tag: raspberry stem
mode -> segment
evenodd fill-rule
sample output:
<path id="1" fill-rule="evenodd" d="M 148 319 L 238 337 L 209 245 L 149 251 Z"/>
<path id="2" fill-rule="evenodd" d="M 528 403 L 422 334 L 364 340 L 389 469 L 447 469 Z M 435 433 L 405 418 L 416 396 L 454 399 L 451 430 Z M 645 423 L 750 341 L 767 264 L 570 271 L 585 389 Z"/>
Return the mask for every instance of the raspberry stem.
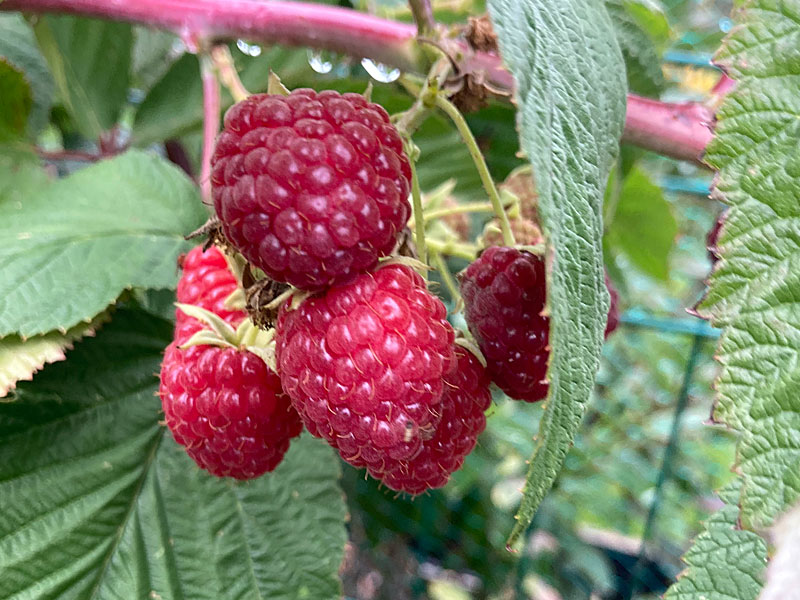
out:
<path id="1" fill-rule="evenodd" d="M 456 106 L 443 96 L 438 94 L 434 97 L 436 106 L 446 113 L 455 125 L 462 137 L 474 162 L 484 187 L 489 197 L 494 211 L 499 221 L 505 245 L 511 247 L 515 245 L 514 236 L 509 221 L 499 194 L 480 149 L 465 119 Z"/>
<path id="2" fill-rule="evenodd" d="M 477 213 L 494 212 L 494 205 L 490 202 L 475 202 L 462 204 L 455 206 L 433 210 L 426 213 L 424 219 L 426 223 L 437 219 L 452 215 L 466 213 Z"/>
<path id="3" fill-rule="evenodd" d="M 424 264 L 428 266 L 428 255 L 425 234 L 425 220 L 418 176 L 416 168 L 416 155 L 419 152 L 409 152 L 409 162 L 411 169 L 411 182 L 412 204 L 415 225 L 414 232 L 414 239 L 419 260 Z M 423 278 L 427 279 L 427 272 L 422 273 Z"/>
<path id="4" fill-rule="evenodd" d="M 238 74 L 229 49 L 227 45 L 221 44 L 213 47 L 210 53 L 210 56 L 221 82 L 229 91 L 235 102 L 239 102 L 247 98 L 250 94 L 241 81 Z"/>
<path id="5" fill-rule="evenodd" d="M 476 257 L 478 252 L 478 247 L 474 244 L 446 241 L 435 238 L 428 237 L 426 241 L 428 249 L 433 253 L 462 258 L 469 261 L 473 261 Z"/>
<path id="6" fill-rule="evenodd" d="M 203 139 L 201 176 L 200 180 L 203 202 L 208 205 L 212 205 L 211 180 L 211 159 L 213 154 L 215 141 L 219 131 L 221 105 L 219 83 L 210 57 L 203 52 L 200 56 L 200 64 L 203 93 Z"/>
<path id="7" fill-rule="evenodd" d="M 437 253 L 432 253 L 431 260 L 439 273 L 445 286 L 448 290 L 455 306 L 461 306 L 463 303 L 457 282 L 454 279 L 446 262 L 441 254 Z"/>

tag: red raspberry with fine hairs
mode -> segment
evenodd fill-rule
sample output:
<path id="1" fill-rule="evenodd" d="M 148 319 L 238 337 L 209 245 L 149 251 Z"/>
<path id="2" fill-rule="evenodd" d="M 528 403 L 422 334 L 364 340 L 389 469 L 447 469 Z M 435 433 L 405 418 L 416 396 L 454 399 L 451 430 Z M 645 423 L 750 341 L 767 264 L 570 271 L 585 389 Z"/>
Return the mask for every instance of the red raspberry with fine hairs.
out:
<path id="1" fill-rule="evenodd" d="M 430 489 L 442 487 L 448 482 L 450 475 L 461 467 L 465 458 L 472 450 L 486 425 L 485 412 L 491 404 L 490 382 L 485 370 L 472 353 L 456 345 L 457 368 L 444 378 L 444 390 L 440 406 L 441 417 L 432 438 L 422 442 L 422 450 L 411 460 L 397 462 L 395 466 L 384 474 L 382 480 L 389 488 L 411 494 L 418 494 Z"/>
<path id="2" fill-rule="evenodd" d="M 465 317 L 469 328 L 487 361 L 487 368 L 492 379 L 509 397 L 530 402 L 539 401 L 546 397 L 548 386 L 545 380 L 549 355 L 548 339 L 549 319 L 541 315 L 546 299 L 545 261 L 535 255 L 509 247 L 489 247 L 461 275 L 461 291 L 465 306 Z M 606 336 L 616 327 L 618 316 L 615 309 L 613 319 L 609 318 Z"/>
<path id="3" fill-rule="evenodd" d="M 212 159 L 212 184 L 215 209 L 227 238 L 246 258 L 273 279 L 307 290 L 319 290 L 373 268 L 380 257 L 390 254 L 409 217 L 410 168 L 401 140 L 384 109 L 357 94 L 297 89 L 287 96 L 256 94 L 230 108 Z"/>
<path id="4" fill-rule="evenodd" d="M 288 397 L 282 392 L 278 376 L 257 356 L 244 350 L 203 345 L 180 349 L 174 341 L 167 348 L 161 370 L 160 396 L 167 423 L 177 443 L 185 447 L 188 454 L 200 467 L 217 476 L 250 479 L 272 470 L 279 464 L 289 447 L 290 439 L 300 435 L 302 424 Z"/>
<path id="5" fill-rule="evenodd" d="M 214 246 L 209 247 L 205 252 L 201 246 L 197 246 L 179 260 L 183 272 L 177 287 L 177 302 L 194 305 L 215 313 L 235 328 L 248 316 L 243 310 L 231 310 L 224 305 L 225 300 L 236 290 L 238 284 L 222 252 Z M 186 315 L 182 310 L 176 308 L 176 339 L 185 341 L 204 326 L 198 321 Z"/>
<path id="6" fill-rule="evenodd" d="M 430 438 L 439 419 L 445 376 L 455 368 L 454 331 L 446 319 L 446 310 L 442 302 L 427 290 L 423 279 L 408 266 L 393 264 L 359 276 L 347 284 L 331 288 L 322 294 L 306 299 L 295 311 L 282 306 L 277 323 L 277 359 L 283 387 L 312 435 L 326 439 L 351 465 L 367 468 L 373 477 L 381 478 L 390 462 L 411 459 L 420 451 L 423 439 Z"/>

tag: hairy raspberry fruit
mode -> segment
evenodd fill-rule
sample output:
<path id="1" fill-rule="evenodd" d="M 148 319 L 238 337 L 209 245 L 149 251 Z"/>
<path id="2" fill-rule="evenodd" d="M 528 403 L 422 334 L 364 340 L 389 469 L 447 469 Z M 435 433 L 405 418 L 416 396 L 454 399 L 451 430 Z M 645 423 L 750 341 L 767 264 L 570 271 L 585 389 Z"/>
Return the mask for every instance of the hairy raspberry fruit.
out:
<path id="1" fill-rule="evenodd" d="M 282 307 L 277 326 L 277 360 L 283 386 L 310 432 L 327 440 L 347 462 L 358 467 L 367 467 L 372 477 L 381 478 L 391 462 L 412 459 L 420 450 L 424 438 L 430 438 L 440 416 L 440 404 L 444 388 L 443 377 L 456 367 L 453 330 L 446 319 L 446 310 L 442 302 L 428 292 L 423 279 L 408 266 L 393 264 L 359 276 L 347 284 L 331 288 L 324 293 L 307 299 L 295 310 Z"/>
<path id="2" fill-rule="evenodd" d="M 457 368 L 444 378 L 444 390 L 440 406 L 441 417 L 432 438 L 422 441 L 422 449 L 412 460 L 396 462 L 384 475 L 382 480 L 389 488 L 417 495 L 427 490 L 445 486 L 451 474 L 462 466 L 464 459 L 472 450 L 486 425 L 485 412 L 491 404 L 491 394 L 489 388 L 489 379 L 483 367 L 471 352 L 456 346 Z"/>
<path id="3" fill-rule="evenodd" d="M 544 261 L 530 253 L 507 247 L 489 247 L 461 275 L 461 290 L 465 305 L 465 317 L 469 328 L 485 357 L 490 377 L 509 397 L 530 402 L 541 400 L 547 395 L 548 384 L 544 382 L 549 354 L 548 341 L 549 319 L 540 315 L 547 299 Z"/>
<path id="4" fill-rule="evenodd" d="M 288 397 L 282 392 L 278 376 L 268 368 L 261 358 L 244 350 L 203 345 L 180 349 L 174 341 L 166 350 L 161 370 L 160 395 L 167 425 L 178 443 L 185 447 L 188 454 L 200 467 L 217 476 L 227 476 L 239 479 L 250 479 L 272 470 L 279 464 L 289 447 L 290 439 L 300 435 L 302 424 Z"/>
<path id="5" fill-rule="evenodd" d="M 214 205 L 228 240 L 251 262 L 273 279 L 307 290 L 319 290 L 375 267 L 380 257 L 390 254 L 409 217 L 410 168 L 399 136 L 384 109 L 355 94 L 299 89 L 286 96 L 259 94 L 242 101 L 229 110 L 212 159 L 212 178 Z"/>
<path id="6" fill-rule="evenodd" d="M 204 251 L 201 246 L 197 246 L 180 259 L 182 274 L 177 287 L 177 299 L 179 303 L 195 305 L 215 313 L 235 328 L 248 316 L 244 310 L 231 310 L 224 305 L 225 301 L 237 288 L 237 281 L 229 267 L 226 259 L 220 250 L 213 246 Z M 179 309 L 176 312 L 176 339 L 184 341 L 204 326 L 199 321 L 188 316 Z"/>

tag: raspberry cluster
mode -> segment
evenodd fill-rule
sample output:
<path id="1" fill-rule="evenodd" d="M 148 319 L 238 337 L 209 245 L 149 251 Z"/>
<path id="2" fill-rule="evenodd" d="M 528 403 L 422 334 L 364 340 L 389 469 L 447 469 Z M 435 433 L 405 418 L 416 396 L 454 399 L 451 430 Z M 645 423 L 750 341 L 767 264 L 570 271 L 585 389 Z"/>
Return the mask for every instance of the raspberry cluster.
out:
<path id="1" fill-rule="evenodd" d="M 373 268 L 381 257 L 391 253 L 409 217 L 410 166 L 403 150 L 403 144 L 384 109 L 357 94 L 297 89 L 287 96 L 256 94 L 232 107 L 225 116 L 224 128 L 218 140 L 212 160 L 212 183 L 214 206 L 228 240 L 252 263 L 273 279 L 306 290 L 318 290 L 350 279 L 353 275 Z"/>
<path id="2" fill-rule="evenodd" d="M 549 319 L 542 315 L 546 298 L 545 261 L 531 253 L 514 248 L 494 246 L 488 248 L 461 274 L 461 290 L 465 306 L 465 317 L 469 328 L 486 359 L 489 373 L 493 381 L 511 398 L 531 402 L 542 400 L 547 394 L 546 372 L 549 355 Z M 609 335 L 618 324 L 617 295 L 605 278 L 611 294 L 611 304 L 605 335 Z"/>
<path id="3" fill-rule="evenodd" d="M 176 340 L 168 347 L 162 367 L 160 393 L 168 427 L 198 465 L 216 475 L 250 479 L 275 468 L 302 427 L 334 447 L 345 461 L 366 471 L 391 489 L 416 494 L 445 485 L 475 445 L 486 424 L 485 412 L 491 403 L 490 380 L 512 397 L 533 402 L 546 396 L 549 320 L 541 315 L 546 299 L 544 263 L 534 255 L 514 248 L 490 247 L 464 271 L 461 283 L 467 322 L 488 363 L 488 369 L 457 340 L 443 303 L 428 290 L 425 280 L 403 260 L 378 261 L 394 252 L 411 212 L 408 201 L 410 170 L 400 137 L 382 108 L 357 95 L 296 90 L 287 95 L 254 95 L 229 110 L 211 162 L 214 206 L 228 244 L 269 277 L 252 285 L 287 283 L 308 293 L 285 299 L 278 310 L 274 339 L 275 373 L 264 363 L 273 356 L 261 346 L 257 355 L 235 341 L 260 339 L 248 315 L 225 304 L 239 286 L 220 251 L 194 249 L 184 260 L 177 300 L 198 307 L 177 313 Z M 512 190 L 525 213 L 518 234 L 532 244 L 540 241 L 531 174 L 520 172 Z M 616 326 L 616 294 L 613 290 L 607 333 Z M 469 222 L 451 222 L 457 234 L 466 235 Z M 270 299 L 266 304 L 270 310 L 280 303 Z M 225 342 L 213 345 L 216 334 Z"/>
<path id="4" fill-rule="evenodd" d="M 179 310 L 176 315 L 175 340 L 167 347 L 161 369 L 159 391 L 167 425 L 178 443 L 185 447 L 188 454 L 200 467 L 215 475 L 246 479 L 256 477 L 276 467 L 288 449 L 291 438 L 301 434 L 302 424 L 288 397 L 282 390 L 279 377 L 269 369 L 262 359 L 244 349 L 206 345 L 194 345 L 182 348 L 192 335 L 204 328 L 204 324 Z M 178 301 L 211 311 L 231 325 L 237 325 L 246 319 L 246 312 L 225 308 L 224 301 L 237 287 L 236 279 L 228 269 L 224 256 L 214 247 L 205 252 L 199 247 L 192 250 L 182 261 L 183 273 L 178 285 Z"/>

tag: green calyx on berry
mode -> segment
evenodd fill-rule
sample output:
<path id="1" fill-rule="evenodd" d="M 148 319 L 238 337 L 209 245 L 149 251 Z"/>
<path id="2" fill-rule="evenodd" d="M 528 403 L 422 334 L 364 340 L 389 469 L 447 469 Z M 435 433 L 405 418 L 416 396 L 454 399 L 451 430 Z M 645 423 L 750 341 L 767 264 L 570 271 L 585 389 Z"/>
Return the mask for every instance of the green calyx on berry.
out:
<path id="1" fill-rule="evenodd" d="M 270 369 L 275 370 L 274 329 L 264 330 L 256 327 L 250 319 L 246 319 L 235 329 L 216 314 L 201 307 L 180 303 L 176 303 L 177 308 L 187 315 L 203 323 L 206 327 L 196 332 L 185 342 L 178 347 L 182 349 L 203 345 L 234 348 L 245 350 L 261 358 Z"/>

